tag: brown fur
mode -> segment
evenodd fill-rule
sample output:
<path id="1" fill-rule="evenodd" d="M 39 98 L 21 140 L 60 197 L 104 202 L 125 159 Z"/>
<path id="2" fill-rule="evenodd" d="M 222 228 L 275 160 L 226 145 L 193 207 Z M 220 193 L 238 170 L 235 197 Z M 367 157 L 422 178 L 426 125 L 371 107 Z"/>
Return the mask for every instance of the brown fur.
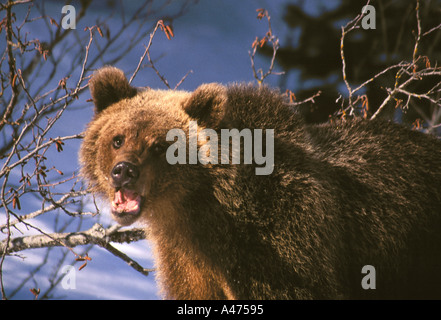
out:
<path id="1" fill-rule="evenodd" d="M 80 156 L 83 174 L 95 191 L 111 201 L 116 191 L 109 178 L 113 167 L 120 161 L 127 161 L 136 165 L 140 172 L 132 188 L 144 197 L 140 215 L 133 217 L 114 217 L 120 224 L 129 224 L 138 219 L 146 223 L 151 235 L 158 270 L 157 275 L 165 299 L 280 299 L 379 298 L 441 298 L 441 142 L 430 136 L 381 121 L 361 121 L 313 126 L 306 125 L 276 91 L 244 85 L 223 86 L 216 84 L 203 85 L 194 92 L 150 90 L 140 91 L 136 95 L 117 69 L 105 68 L 94 75 L 90 84 L 97 113 L 87 128 Z M 198 119 L 198 125 L 218 130 L 222 128 L 275 129 L 275 167 L 272 175 L 255 175 L 254 165 L 169 165 L 164 155 L 171 142 L 165 139 L 167 131 L 173 128 L 188 130 L 188 121 Z M 364 290 L 361 286 L 363 265 L 373 265 L 376 269 L 376 290 Z M 117 150 L 112 145 L 112 138 L 119 135 L 124 137 L 124 144 Z M 109 90 L 120 96 L 106 97 Z"/>

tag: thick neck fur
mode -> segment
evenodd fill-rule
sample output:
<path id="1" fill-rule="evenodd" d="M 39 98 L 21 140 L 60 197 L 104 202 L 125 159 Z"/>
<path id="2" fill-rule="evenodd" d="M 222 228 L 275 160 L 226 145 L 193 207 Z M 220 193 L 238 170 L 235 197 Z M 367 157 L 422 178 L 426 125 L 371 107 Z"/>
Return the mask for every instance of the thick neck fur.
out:
<path id="1" fill-rule="evenodd" d="M 199 165 L 187 165 L 190 174 L 187 185 L 166 193 L 167 197 L 155 201 L 146 220 L 154 247 L 158 272 L 158 277 L 162 282 L 164 287 L 173 287 L 176 292 L 162 292 L 166 298 L 179 299 L 198 299 L 210 297 L 214 299 L 234 298 L 234 294 L 228 286 L 225 277 L 227 270 L 232 268 L 234 261 L 226 261 L 234 248 L 230 238 L 234 233 L 228 214 L 228 208 L 217 199 L 216 192 L 219 197 L 221 191 L 216 191 L 214 187 L 212 173 Z M 192 185 L 192 181 L 205 181 L 201 184 Z M 180 286 L 176 286 L 176 282 L 181 282 Z M 213 215 L 218 215 L 214 220 Z M 201 179 L 195 179 L 197 175 Z"/>

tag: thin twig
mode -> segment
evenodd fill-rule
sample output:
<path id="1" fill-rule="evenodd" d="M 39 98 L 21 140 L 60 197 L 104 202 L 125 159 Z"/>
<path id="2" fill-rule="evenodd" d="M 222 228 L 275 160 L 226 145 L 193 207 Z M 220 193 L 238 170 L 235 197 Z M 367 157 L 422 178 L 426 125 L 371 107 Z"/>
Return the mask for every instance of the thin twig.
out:
<path id="1" fill-rule="evenodd" d="M 136 76 L 143 62 L 149 51 L 153 41 L 153 39 L 160 25 L 161 20 L 156 23 L 154 30 L 150 33 L 150 36 L 149 41 L 146 47 L 145 48 L 144 52 L 140 59 L 138 64 L 130 79 L 129 80 L 129 84 L 131 84 L 133 80 Z"/>
<path id="2" fill-rule="evenodd" d="M 249 55 L 254 78 L 257 80 L 258 85 L 262 85 L 265 79 L 270 75 L 281 75 L 285 72 L 274 72 L 273 70 L 275 66 L 277 52 L 279 48 L 279 40 L 273 33 L 271 22 L 271 18 L 267 10 L 263 9 L 257 9 L 258 15 L 257 17 L 259 20 L 266 17 L 268 22 L 268 30 L 265 36 L 260 40 L 256 36 L 256 38 L 252 45 L 252 51 L 249 51 Z M 273 52 L 272 56 L 268 70 L 264 74 L 262 69 L 256 70 L 255 63 L 255 57 L 258 47 L 264 47 L 262 46 L 268 42 L 271 43 Z"/>
<path id="3" fill-rule="evenodd" d="M 67 204 L 67 200 L 76 197 L 81 197 L 86 195 L 89 193 L 86 191 L 73 191 L 68 193 L 67 193 L 57 201 L 43 209 L 35 211 L 25 215 L 20 216 L 16 220 L 8 222 L 4 225 L 0 226 L 0 232 L 4 230 L 3 229 L 9 227 L 7 226 L 12 226 L 22 222 L 25 220 L 32 219 L 37 217 L 47 212 L 49 212 L 61 207 Z M 5 207 L 5 205 L 2 206 Z"/>
<path id="4" fill-rule="evenodd" d="M 359 23 L 365 14 L 365 12 L 363 12 L 356 16 L 353 20 L 349 21 L 346 25 L 341 27 L 340 49 L 340 53 L 342 64 L 342 72 L 343 80 L 348 91 L 348 104 L 350 108 L 350 114 L 351 116 L 354 110 L 352 98 L 354 92 L 351 87 L 347 78 L 346 69 L 346 59 L 344 53 L 344 41 L 347 34 L 353 30 L 359 28 Z M 366 6 L 370 4 L 370 0 L 367 0 Z"/>

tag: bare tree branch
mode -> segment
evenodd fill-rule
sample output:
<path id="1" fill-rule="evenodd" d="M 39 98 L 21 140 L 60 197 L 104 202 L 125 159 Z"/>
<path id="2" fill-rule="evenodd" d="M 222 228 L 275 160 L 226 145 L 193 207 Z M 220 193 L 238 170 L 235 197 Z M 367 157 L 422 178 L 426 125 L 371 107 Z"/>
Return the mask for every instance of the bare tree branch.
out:
<path id="1" fill-rule="evenodd" d="M 378 117 L 386 107 L 395 101 L 395 108 L 400 107 L 406 110 L 413 99 L 427 100 L 435 107 L 434 112 L 434 116 L 441 109 L 440 88 L 441 83 L 436 83 L 427 92 L 412 92 L 409 88 L 418 82 L 425 78 L 441 75 L 441 68 L 436 66 L 432 67 L 429 58 L 418 53 L 422 38 L 441 27 L 437 26 L 423 33 L 421 25 L 420 12 L 420 1 L 416 0 L 415 12 L 416 20 L 416 33 L 414 46 L 410 63 L 402 60 L 401 62 L 390 66 L 379 72 L 353 89 L 347 77 L 346 70 L 347 66 L 344 49 L 344 41 L 349 32 L 360 28 L 360 23 L 363 17 L 363 13 L 360 14 L 341 28 L 340 49 L 340 53 L 342 64 L 342 77 L 348 92 L 348 98 L 347 105 L 342 98 L 342 106 L 336 116 L 346 117 L 349 110 L 349 116 L 356 116 L 355 111 L 357 107 L 357 103 L 361 103 L 361 109 L 363 117 L 367 117 L 367 113 L 365 109 L 368 105 L 367 97 L 365 95 L 354 97 L 355 93 L 362 91 L 369 84 L 387 74 L 392 74 L 395 80 L 392 87 L 386 87 L 387 95 L 370 118 L 374 119 Z M 433 116 L 428 122 L 430 125 L 428 131 L 432 130 L 438 126 L 434 121 L 439 121 L 439 117 Z M 371 2 L 368 0 L 366 6 Z M 403 96 L 407 97 L 404 100 Z M 337 101 L 343 97 L 341 96 Z"/>
<path id="2" fill-rule="evenodd" d="M 112 228 L 105 229 L 99 224 L 95 224 L 93 227 L 86 231 L 67 233 L 55 233 L 44 235 L 27 236 L 10 239 L 8 244 L 4 241 L 0 243 L 0 252 L 3 253 L 6 248 L 8 248 L 7 253 L 8 254 L 28 249 L 62 246 L 71 248 L 82 245 L 93 244 L 99 245 L 105 247 L 107 243 L 111 242 L 124 243 L 128 243 L 140 240 L 145 239 L 146 235 L 144 229 L 130 229 L 121 231 L 112 229 Z"/>
<path id="3" fill-rule="evenodd" d="M 69 248 L 90 244 L 97 245 L 104 248 L 119 258 L 128 263 L 131 267 L 147 276 L 154 269 L 147 269 L 140 266 L 137 262 L 118 250 L 110 244 L 111 242 L 122 243 L 128 243 L 146 239 L 146 234 L 144 229 L 136 228 L 125 230 L 117 230 L 121 227 L 116 226 L 105 229 L 99 224 L 95 224 L 93 227 L 86 231 L 66 233 L 55 233 L 44 235 L 38 235 L 21 237 L 17 237 L 12 239 L 8 239 L 9 242 L 4 241 L 0 243 L 0 251 L 3 255 L 6 249 L 6 254 L 10 254 L 24 250 L 29 249 L 52 247 L 61 246 Z"/>

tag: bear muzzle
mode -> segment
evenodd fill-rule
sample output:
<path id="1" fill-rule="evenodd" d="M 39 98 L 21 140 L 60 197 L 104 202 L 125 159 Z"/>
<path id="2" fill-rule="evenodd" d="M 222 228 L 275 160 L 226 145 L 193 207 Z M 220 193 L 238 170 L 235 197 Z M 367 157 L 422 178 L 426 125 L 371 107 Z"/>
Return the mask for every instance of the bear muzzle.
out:
<path id="1" fill-rule="evenodd" d="M 137 167 L 133 164 L 129 162 L 124 161 L 116 164 L 111 172 L 111 176 L 113 183 L 114 187 L 118 188 L 123 187 L 127 185 L 134 184 L 137 180 L 139 176 L 139 171 Z"/>
<path id="2" fill-rule="evenodd" d="M 134 222 L 139 216 L 141 209 L 142 201 L 142 197 L 135 191 L 133 187 L 139 176 L 139 171 L 137 167 L 129 162 L 118 162 L 111 171 L 111 177 L 115 191 L 113 201 L 111 202 L 112 214 L 117 222 L 123 225 L 128 225 Z"/>

